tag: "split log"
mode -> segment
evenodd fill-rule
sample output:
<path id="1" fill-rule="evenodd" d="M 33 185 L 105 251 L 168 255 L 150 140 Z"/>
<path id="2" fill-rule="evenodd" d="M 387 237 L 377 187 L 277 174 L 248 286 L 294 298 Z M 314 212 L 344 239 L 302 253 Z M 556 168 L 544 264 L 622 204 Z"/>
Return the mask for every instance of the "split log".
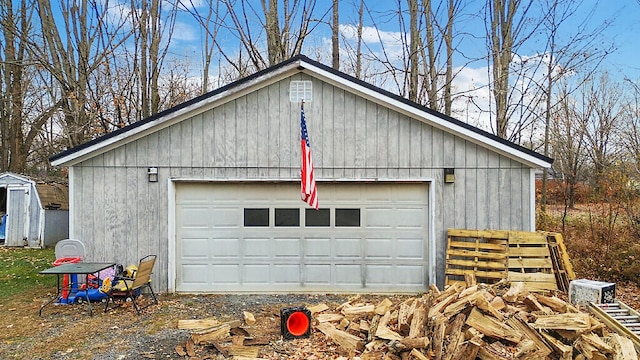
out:
<path id="1" fill-rule="evenodd" d="M 319 323 L 330 322 L 337 322 L 341 321 L 344 317 L 344 316 L 340 314 L 336 314 L 329 313 L 325 314 L 320 314 L 315 317 L 315 318 Z"/>
<path id="2" fill-rule="evenodd" d="M 486 291 L 481 292 L 483 293 L 479 293 L 483 296 L 478 297 L 476 300 L 476 306 L 480 309 L 496 318 L 497 320 L 502 321 L 504 320 L 504 316 L 489 303 L 484 295 Z"/>
<path id="3" fill-rule="evenodd" d="M 216 319 L 209 318 L 207 319 L 192 319 L 178 320 L 177 328 L 183 330 L 202 330 L 214 327 L 222 323 Z"/>
<path id="4" fill-rule="evenodd" d="M 374 310 L 375 314 L 381 315 L 381 316 L 391 309 L 391 306 L 394 304 L 387 298 L 386 298 L 376 305 Z"/>
<path id="5" fill-rule="evenodd" d="M 586 359 L 593 360 L 591 359 L 600 360 L 606 360 L 607 356 L 599 351 L 598 349 L 589 342 L 585 340 L 585 338 L 581 336 L 579 339 L 574 342 L 574 347 L 584 355 Z"/>
<path id="6" fill-rule="evenodd" d="M 469 315 L 466 321 L 466 324 L 476 329 L 485 335 L 498 339 L 502 339 L 511 342 L 516 343 L 522 339 L 522 335 L 514 329 L 503 323 L 499 322 L 493 318 L 485 315 L 475 308 L 474 308 Z"/>
<path id="7" fill-rule="evenodd" d="M 251 325 L 255 324 L 256 320 L 254 316 L 251 312 L 245 311 L 243 311 L 243 315 L 245 322 L 247 325 Z"/>
<path id="8" fill-rule="evenodd" d="M 554 311 L 558 313 L 567 313 L 567 303 L 561 299 L 554 296 L 550 297 L 535 293 L 534 294 L 538 302 L 550 308 Z"/>
<path id="9" fill-rule="evenodd" d="M 458 349 L 454 355 L 453 354 L 452 360 L 461 360 L 476 359 L 479 350 L 482 344 L 481 340 L 477 341 L 479 342 L 470 341 L 463 343 Z"/>
<path id="10" fill-rule="evenodd" d="M 400 333 L 407 334 L 410 329 L 410 324 L 416 309 L 417 303 L 417 299 L 413 299 L 404 302 L 400 304 L 398 311 L 398 321 L 397 328 Z"/>
<path id="11" fill-rule="evenodd" d="M 450 360 L 453 356 L 460 343 L 464 342 L 464 335 L 462 332 L 462 328 L 465 322 L 466 318 L 466 314 L 458 314 L 455 319 L 453 323 L 449 332 L 449 343 L 444 353 L 442 358 L 445 360 Z"/>
<path id="12" fill-rule="evenodd" d="M 457 297 L 457 293 L 454 293 L 445 298 L 441 301 L 432 306 L 429 310 L 428 314 L 429 318 L 432 318 L 436 316 L 436 314 L 442 314 L 443 310 L 448 306 L 455 301 Z"/>
<path id="13" fill-rule="evenodd" d="M 235 345 L 231 345 L 226 347 L 229 355 L 234 356 L 234 358 L 238 357 L 253 358 L 257 358 L 259 353 L 260 347 L 243 346 Z"/>
<path id="14" fill-rule="evenodd" d="M 530 294 L 523 299 L 523 303 L 532 311 L 542 312 L 543 313 L 547 315 L 550 315 L 554 313 L 550 308 L 542 305 L 537 299 L 534 295 Z"/>
<path id="15" fill-rule="evenodd" d="M 365 304 L 367 305 L 349 306 L 345 306 L 341 311 L 342 314 L 346 316 L 354 316 L 366 314 L 373 313 L 376 307 L 372 304 Z"/>
<path id="16" fill-rule="evenodd" d="M 420 337 L 424 335 L 424 331 L 426 320 L 427 311 L 425 306 L 421 301 L 415 310 L 411 321 L 408 338 L 416 338 Z"/>
<path id="17" fill-rule="evenodd" d="M 510 288 L 502 297 L 506 302 L 514 303 L 523 298 L 527 296 L 530 293 L 526 290 L 524 282 L 512 282 Z"/>
<path id="18" fill-rule="evenodd" d="M 545 332 L 541 332 L 541 334 L 546 341 L 550 344 L 556 354 L 558 354 L 561 360 L 572 360 L 573 347 L 565 344 L 564 343 Z"/>
<path id="19" fill-rule="evenodd" d="M 240 320 L 233 320 L 207 329 L 192 333 L 191 337 L 195 344 L 202 344 L 213 341 L 222 339 L 230 336 L 230 331 L 232 327 L 239 327 L 241 324 Z"/>
<path id="20" fill-rule="evenodd" d="M 399 340 L 394 340 L 388 343 L 387 347 L 394 352 L 397 353 L 410 350 L 417 348 L 418 349 L 423 349 L 429 346 L 430 342 L 428 337 L 422 337 L 420 338 L 406 338 Z"/>
<path id="21" fill-rule="evenodd" d="M 382 339 L 391 340 L 400 340 L 404 338 L 400 334 L 388 328 L 388 323 L 391 317 L 391 315 L 389 311 L 383 316 L 380 320 L 375 333 L 375 336 Z"/>
<path id="22" fill-rule="evenodd" d="M 479 292 L 473 292 L 475 293 L 470 293 L 460 298 L 456 301 L 447 306 L 442 312 L 446 318 L 450 318 L 455 315 L 476 304 L 476 301 L 483 295 Z"/>
<path id="23" fill-rule="evenodd" d="M 438 296 L 441 294 L 440 290 L 438 288 L 435 284 L 431 284 L 429 287 L 430 291 L 433 295 L 437 297 Z"/>
<path id="24" fill-rule="evenodd" d="M 533 327 L 537 329 L 553 329 L 576 330 L 589 330 L 591 323 L 589 314 L 585 313 L 568 313 L 566 314 L 544 315 L 539 316 L 533 324 Z"/>
<path id="25" fill-rule="evenodd" d="M 380 315 L 376 315 L 372 318 L 367 338 L 368 343 L 374 340 L 375 340 L 375 334 L 377 330 L 378 325 L 381 318 L 381 316 Z"/>
<path id="26" fill-rule="evenodd" d="M 614 350 L 612 346 L 606 343 L 597 335 L 593 333 L 586 334 L 581 334 L 581 340 L 589 344 L 597 349 L 601 352 L 605 354 L 612 354 Z"/>
<path id="27" fill-rule="evenodd" d="M 444 291 L 440 292 L 440 294 L 434 299 L 433 303 L 436 304 L 452 295 L 456 295 L 460 293 L 463 289 L 462 285 L 457 284 L 453 284 L 445 287 Z"/>
<path id="28" fill-rule="evenodd" d="M 341 347 L 345 350 L 349 352 L 355 350 L 361 351 L 364 347 L 364 345 L 360 338 L 358 337 L 338 329 L 330 323 L 321 323 L 316 326 L 316 328 L 339 345 Z"/>
<path id="29" fill-rule="evenodd" d="M 432 337 L 432 347 L 433 359 L 439 360 L 442 358 L 447 318 L 442 315 L 438 314 L 437 315 L 433 324 Z"/>
<path id="30" fill-rule="evenodd" d="M 423 353 L 416 349 L 412 349 L 410 353 L 413 357 L 419 360 L 429 360 L 429 358 L 423 354 Z"/>
<path id="31" fill-rule="evenodd" d="M 328 310 L 329 308 L 326 304 L 322 303 L 320 304 L 319 304 L 307 307 L 308 310 L 313 314 L 322 312 Z"/>
<path id="32" fill-rule="evenodd" d="M 495 342 L 489 345 L 481 347 L 478 352 L 477 357 L 482 360 L 511 360 L 512 356 L 511 352 L 505 345 L 500 342 Z"/>
<path id="33" fill-rule="evenodd" d="M 638 360 L 638 356 L 637 354 L 632 340 L 628 338 L 621 336 L 617 334 L 613 334 L 610 339 L 610 341 L 614 350 L 614 360 Z"/>
<path id="34" fill-rule="evenodd" d="M 540 356 L 541 358 L 545 358 L 554 351 L 549 347 L 539 332 L 534 329 L 527 323 L 518 315 L 517 316 L 512 317 L 507 320 L 507 324 L 518 331 L 523 334 L 524 338 L 534 343 L 536 347 L 535 354 Z"/>

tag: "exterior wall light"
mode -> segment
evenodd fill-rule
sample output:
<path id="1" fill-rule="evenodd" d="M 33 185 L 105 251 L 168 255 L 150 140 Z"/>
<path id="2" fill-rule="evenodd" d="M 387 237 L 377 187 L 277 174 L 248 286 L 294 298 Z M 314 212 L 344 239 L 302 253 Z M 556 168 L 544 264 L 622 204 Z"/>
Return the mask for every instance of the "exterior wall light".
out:
<path id="1" fill-rule="evenodd" d="M 455 181 L 455 175 L 454 168 L 445 168 L 444 171 L 444 182 L 447 183 L 454 183 Z"/>
<path id="2" fill-rule="evenodd" d="M 147 171 L 148 177 L 148 181 L 151 182 L 158 182 L 158 168 L 156 167 L 149 167 Z"/>

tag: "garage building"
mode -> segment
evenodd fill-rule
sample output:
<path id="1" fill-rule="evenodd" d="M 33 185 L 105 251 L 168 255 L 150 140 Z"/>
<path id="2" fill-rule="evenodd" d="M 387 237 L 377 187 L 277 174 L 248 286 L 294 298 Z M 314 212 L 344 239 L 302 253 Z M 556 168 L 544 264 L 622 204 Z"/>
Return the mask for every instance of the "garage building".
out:
<path id="1" fill-rule="evenodd" d="M 443 286 L 447 228 L 535 230 L 535 171 L 551 166 L 551 159 L 356 79 L 301 55 L 50 158 L 53 165 L 69 167 L 70 205 L 70 237 L 86 242 L 88 260 L 133 263 L 147 254 L 158 254 L 153 286 L 161 291 L 199 292 L 419 292 L 433 283 Z M 303 101 L 318 190 L 319 211 L 300 201 L 300 124 Z"/>

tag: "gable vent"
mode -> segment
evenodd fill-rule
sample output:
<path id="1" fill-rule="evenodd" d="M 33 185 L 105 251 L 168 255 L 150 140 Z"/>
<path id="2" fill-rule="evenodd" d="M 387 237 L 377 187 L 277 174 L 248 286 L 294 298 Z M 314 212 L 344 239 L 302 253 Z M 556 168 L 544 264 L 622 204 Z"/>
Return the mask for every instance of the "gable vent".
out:
<path id="1" fill-rule="evenodd" d="M 290 82 L 290 101 L 293 102 L 302 102 L 300 101 L 311 102 L 312 100 L 312 81 L 306 80 L 294 80 Z"/>

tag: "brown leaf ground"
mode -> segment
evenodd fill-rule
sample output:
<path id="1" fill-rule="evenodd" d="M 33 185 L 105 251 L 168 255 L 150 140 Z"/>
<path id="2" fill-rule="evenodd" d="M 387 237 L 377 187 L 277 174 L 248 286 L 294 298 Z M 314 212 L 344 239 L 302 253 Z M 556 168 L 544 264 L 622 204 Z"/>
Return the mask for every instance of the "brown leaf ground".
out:
<path id="1" fill-rule="evenodd" d="M 309 339 L 281 340 L 279 314 L 281 308 L 302 305 L 309 306 L 321 303 L 336 306 L 348 300 L 350 295 L 306 295 L 302 294 L 282 295 L 265 294 L 259 295 L 180 295 L 164 294 L 159 297 L 160 303 L 148 308 L 139 316 L 129 304 L 103 314 L 101 303 L 94 303 L 94 315 L 89 317 L 86 304 L 66 305 L 54 305 L 46 307 L 41 318 L 38 314 L 39 308 L 55 293 L 54 288 L 14 297 L 0 306 L 0 359 L 184 359 L 176 351 L 176 346 L 184 344 L 190 335 L 189 330 L 177 330 L 177 320 L 213 318 L 223 321 L 242 319 L 242 311 L 252 312 L 257 320 L 254 325 L 242 327 L 252 336 L 268 339 L 268 345 L 260 345 L 260 356 L 266 359 L 334 359 L 343 355 L 336 346 L 327 340 L 322 333 L 314 331 Z M 196 346 L 196 359 L 223 359 L 214 347 Z M 381 301 L 384 296 L 364 295 L 363 300 L 373 302 Z M 404 296 L 388 296 L 399 301 Z"/>

